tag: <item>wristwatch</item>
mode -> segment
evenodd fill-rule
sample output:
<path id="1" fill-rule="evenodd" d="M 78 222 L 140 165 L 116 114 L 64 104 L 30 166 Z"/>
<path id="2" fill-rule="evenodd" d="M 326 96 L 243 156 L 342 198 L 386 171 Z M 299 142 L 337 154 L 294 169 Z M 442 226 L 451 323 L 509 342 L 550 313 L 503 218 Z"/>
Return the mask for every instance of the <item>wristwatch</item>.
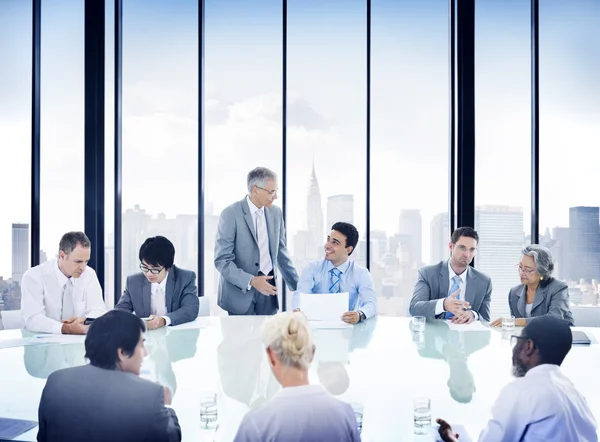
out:
<path id="1" fill-rule="evenodd" d="M 358 311 L 359 315 L 359 322 L 366 320 L 366 316 L 363 311 Z"/>

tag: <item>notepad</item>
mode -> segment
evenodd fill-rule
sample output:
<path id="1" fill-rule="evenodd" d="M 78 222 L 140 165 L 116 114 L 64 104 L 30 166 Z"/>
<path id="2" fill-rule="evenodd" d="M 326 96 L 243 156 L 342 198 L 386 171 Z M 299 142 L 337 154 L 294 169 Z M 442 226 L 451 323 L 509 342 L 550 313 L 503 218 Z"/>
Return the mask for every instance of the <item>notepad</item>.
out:
<path id="1" fill-rule="evenodd" d="M 340 322 L 343 314 L 348 311 L 349 301 L 349 292 L 342 293 L 310 294 L 299 293 L 300 301 L 300 308 L 310 322 L 317 321 Z"/>
<path id="2" fill-rule="evenodd" d="M 34 428 L 38 425 L 37 422 L 33 421 L 22 420 L 5 418 L 0 418 L 0 439 L 13 439 L 22 434 Z"/>

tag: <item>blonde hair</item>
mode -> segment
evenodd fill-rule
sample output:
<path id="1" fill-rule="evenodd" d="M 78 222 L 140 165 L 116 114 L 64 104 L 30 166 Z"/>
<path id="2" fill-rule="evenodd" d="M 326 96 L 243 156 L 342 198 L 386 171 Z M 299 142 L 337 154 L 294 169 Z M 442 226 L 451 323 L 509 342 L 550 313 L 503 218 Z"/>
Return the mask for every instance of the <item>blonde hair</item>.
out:
<path id="1" fill-rule="evenodd" d="M 310 328 L 304 314 L 300 312 L 284 312 L 276 315 L 268 320 L 263 327 L 262 336 L 264 345 L 275 353 L 280 361 L 286 366 L 304 369 L 308 369 L 310 365 L 313 355 L 313 343 Z"/>

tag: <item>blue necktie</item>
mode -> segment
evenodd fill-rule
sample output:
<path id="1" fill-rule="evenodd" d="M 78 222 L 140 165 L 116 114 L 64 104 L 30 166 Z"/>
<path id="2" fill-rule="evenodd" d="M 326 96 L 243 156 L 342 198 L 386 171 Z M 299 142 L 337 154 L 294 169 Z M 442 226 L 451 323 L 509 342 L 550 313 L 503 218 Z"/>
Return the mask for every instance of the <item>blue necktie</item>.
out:
<path id="1" fill-rule="evenodd" d="M 332 293 L 340 293 L 340 278 L 341 272 L 338 268 L 334 268 L 330 270 L 330 283 L 329 292 Z"/>
<path id="2" fill-rule="evenodd" d="M 451 279 L 453 283 L 449 290 L 448 295 L 448 296 L 456 292 L 460 287 L 460 276 L 456 275 Z M 445 319 L 449 319 L 453 317 L 454 315 L 453 313 L 449 312 L 445 312 Z M 457 299 L 460 299 L 460 292 L 457 296 Z"/>

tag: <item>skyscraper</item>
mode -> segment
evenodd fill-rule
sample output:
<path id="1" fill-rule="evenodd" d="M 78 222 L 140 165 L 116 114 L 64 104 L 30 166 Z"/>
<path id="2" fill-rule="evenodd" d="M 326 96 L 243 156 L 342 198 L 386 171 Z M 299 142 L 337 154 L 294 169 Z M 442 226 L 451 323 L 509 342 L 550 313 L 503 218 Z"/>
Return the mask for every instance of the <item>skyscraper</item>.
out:
<path id="1" fill-rule="evenodd" d="M 421 267 L 422 263 L 422 219 L 420 210 L 416 209 L 411 209 L 409 210 L 401 210 L 400 215 L 398 233 L 410 238 L 409 245 L 410 262 L 412 267 Z"/>
<path id="2" fill-rule="evenodd" d="M 569 256 L 570 268 L 569 275 L 572 280 L 585 279 L 588 283 L 593 279 L 600 279 L 600 227 L 599 223 L 600 207 L 586 207 L 580 206 L 569 208 Z"/>
<path id="3" fill-rule="evenodd" d="M 342 221 L 343 222 L 354 223 L 353 217 L 354 213 L 354 199 L 353 195 L 343 194 L 341 195 L 336 195 L 328 197 L 327 206 L 327 230 L 329 233 L 329 230 L 334 223 Z"/>
<path id="4" fill-rule="evenodd" d="M 508 305 L 507 298 L 510 288 L 521 283 L 516 267 L 520 260 L 524 237 L 523 230 L 523 209 L 505 206 L 483 206 L 476 208 L 475 219 L 475 227 L 478 232 L 480 240 L 475 261 L 476 268 L 491 277 L 493 286 L 491 302 L 491 314 L 492 318 L 510 315 L 510 310 Z"/>
<path id="5" fill-rule="evenodd" d="M 23 275 L 29 266 L 29 224 L 19 223 L 12 223 L 12 280 L 20 284 Z"/>
<path id="6" fill-rule="evenodd" d="M 569 229 L 565 227 L 555 227 L 552 232 L 553 246 L 551 250 L 555 264 L 554 276 L 558 279 L 569 280 L 569 274 L 570 270 L 569 265 Z"/>
<path id="7" fill-rule="evenodd" d="M 324 230 L 324 220 L 321 196 L 319 185 L 313 160 L 312 172 L 309 184 L 309 188 L 307 198 L 307 216 L 308 240 L 305 251 L 306 256 L 309 260 L 316 259 L 321 256 L 322 247 L 325 241 Z"/>
<path id="8" fill-rule="evenodd" d="M 438 263 L 440 261 L 447 260 L 449 256 L 449 249 L 448 245 L 450 241 L 449 222 L 448 213 L 440 213 L 433 218 L 431 224 L 431 229 L 430 260 L 430 264 Z"/>

